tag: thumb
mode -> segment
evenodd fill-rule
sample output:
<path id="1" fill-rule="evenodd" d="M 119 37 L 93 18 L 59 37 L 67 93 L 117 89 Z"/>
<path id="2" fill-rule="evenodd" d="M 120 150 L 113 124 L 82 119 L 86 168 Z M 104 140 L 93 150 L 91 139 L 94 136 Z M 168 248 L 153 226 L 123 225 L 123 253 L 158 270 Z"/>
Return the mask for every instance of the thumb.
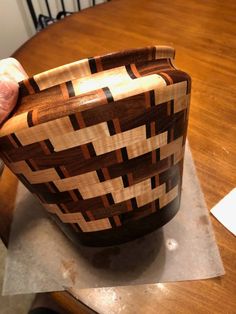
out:
<path id="1" fill-rule="evenodd" d="M 6 77 L 2 77 L 0 81 L 0 124 L 3 122 L 14 107 L 17 101 L 18 95 L 18 84 L 14 81 Z"/>
<path id="2" fill-rule="evenodd" d="M 12 58 L 8 58 L 6 59 L 0 60 L 0 124 L 5 120 L 16 104 L 18 95 L 18 86 L 17 82 L 26 79 L 27 75 L 20 63 L 16 59 Z"/>

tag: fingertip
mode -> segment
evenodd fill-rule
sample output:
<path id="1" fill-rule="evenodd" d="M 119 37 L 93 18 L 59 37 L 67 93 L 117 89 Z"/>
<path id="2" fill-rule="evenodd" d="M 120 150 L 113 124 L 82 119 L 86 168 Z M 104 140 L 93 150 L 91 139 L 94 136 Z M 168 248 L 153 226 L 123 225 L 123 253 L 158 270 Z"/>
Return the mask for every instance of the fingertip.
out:
<path id="1" fill-rule="evenodd" d="M 16 81 L 19 82 L 27 78 L 28 76 L 26 72 L 23 67 L 17 59 L 10 57 L 5 59 L 0 60 L 0 74 L 2 73 L 6 76 L 10 77 Z"/>
<path id="2" fill-rule="evenodd" d="M 7 60 L 5 61 L 11 63 L 18 66 L 19 65 L 20 65 L 19 61 L 16 59 L 12 57 L 7 58 L 4 60 Z"/>
<path id="3" fill-rule="evenodd" d="M 19 89 L 18 84 L 14 81 L 4 78 L 0 80 L 0 123 L 2 123 L 7 117 L 13 109 L 15 107 L 17 100 Z"/>

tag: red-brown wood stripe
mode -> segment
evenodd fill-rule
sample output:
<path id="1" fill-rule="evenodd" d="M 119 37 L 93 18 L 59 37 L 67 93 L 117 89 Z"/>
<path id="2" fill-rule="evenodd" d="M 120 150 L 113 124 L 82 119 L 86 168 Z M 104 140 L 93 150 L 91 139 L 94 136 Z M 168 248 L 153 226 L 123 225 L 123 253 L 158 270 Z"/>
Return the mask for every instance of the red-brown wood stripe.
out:
<path id="1" fill-rule="evenodd" d="M 97 72 L 99 72 L 103 71 L 103 69 L 101 59 L 100 57 L 96 57 L 94 58 L 95 60 Z"/>
<path id="2" fill-rule="evenodd" d="M 159 178 L 159 173 L 155 175 L 155 185 L 158 186 L 160 185 Z"/>
<path id="3" fill-rule="evenodd" d="M 47 188 L 48 188 L 49 192 L 54 193 L 56 192 L 54 188 L 51 184 L 50 182 L 45 182 L 47 183 L 44 183 Z"/>
<path id="4" fill-rule="evenodd" d="M 64 101 L 65 100 L 69 99 L 69 93 L 67 88 L 66 83 L 63 83 L 59 85 L 60 87 L 61 93 L 63 97 Z"/>
<path id="5" fill-rule="evenodd" d="M 48 141 L 47 140 L 45 141 L 40 141 L 39 143 L 44 153 L 44 154 L 49 155 L 52 153 L 52 148 L 54 147 L 50 147 L 51 142 L 50 145 L 48 142 L 49 141 L 50 143 L 49 139 Z"/>
<path id="6" fill-rule="evenodd" d="M 83 155 L 85 159 L 90 159 L 90 154 L 88 148 L 86 144 L 80 146 L 82 150 Z"/>
<path id="7" fill-rule="evenodd" d="M 171 108 L 171 101 L 168 101 L 167 104 L 167 115 L 170 116 L 172 111 Z"/>
<path id="8" fill-rule="evenodd" d="M 114 215 L 116 216 L 113 216 L 113 218 L 115 222 L 116 226 L 121 226 L 122 225 L 120 219 L 118 215 Z"/>
<path id="9" fill-rule="evenodd" d="M 22 145 L 18 145 L 20 144 L 14 140 L 16 139 L 12 136 L 14 134 L 11 134 L 7 136 L 7 137 L 14 148 L 17 148 L 21 146 Z"/>
<path id="10" fill-rule="evenodd" d="M 33 110 L 32 110 L 28 112 L 27 115 L 27 122 L 29 127 L 32 127 L 34 125 L 33 122 L 32 116 Z"/>
<path id="11" fill-rule="evenodd" d="M 150 94 L 151 93 L 147 92 L 143 95 L 145 95 L 145 104 L 146 108 L 149 108 L 150 106 L 150 98 L 151 100 Z"/>
<path id="12" fill-rule="evenodd" d="M 106 195 L 102 195 L 101 197 L 104 207 L 106 208 L 110 206 L 109 202 Z"/>
<path id="13" fill-rule="evenodd" d="M 156 134 L 156 121 L 153 121 L 150 123 L 151 127 L 151 137 L 155 136 Z"/>
<path id="14" fill-rule="evenodd" d="M 77 120 L 80 127 L 81 128 L 85 128 L 86 126 L 85 122 L 83 118 L 83 114 L 80 112 L 79 112 L 75 114 L 75 116 Z"/>
<path id="15" fill-rule="evenodd" d="M 132 174 L 131 172 L 127 174 L 128 178 L 129 186 L 134 184 L 133 172 Z"/>
<path id="16" fill-rule="evenodd" d="M 32 124 L 35 125 L 39 124 L 38 117 L 38 110 L 36 107 L 32 112 Z"/>
<path id="17" fill-rule="evenodd" d="M 61 168 L 60 169 L 65 177 L 70 177 L 70 176 L 65 166 L 63 165 L 59 167 Z"/>
<path id="18" fill-rule="evenodd" d="M 96 219 L 95 218 L 93 214 L 90 210 L 87 210 L 86 212 L 87 216 L 91 222 L 92 221 Z"/>
<path id="19" fill-rule="evenodd" d="M 154 200 L 151 204 L 151 211 L 153 214 L 156 210 L 156 205 Z"/>
<path id="20" fill-rule="evenodd" d="M 161 72 L 163 72 L 174 69 L 172 65 L 170 65 L 169 60 L 170 59 L 160 59 L 157 64 L 156 60 L 145 62 L 143 62 L 136 64 L 136 67 L 138 72 L 141 76 L 145 76 L 153 74 L 158 74 Z"/>
<path id="21" fill-rule="evenodd" d="M 173 80 L 172 77 L 165 72 L 160 72 L 159 75 L 165 80 L 167 85 L 173 84 Z"/>
<path id="22" fill-rule="evenodd" d="M 113 119 L 113 122 L 116 134 L 117 133 L 121 133 L 122 132 L 120 124 L 120 120 L 118 118 L 114 118 L 116 119 Z"/>
<path id="23" fill-rule="evenodd" d="M 117 161 L 118 163 L 122 163 L 123 159 L 122 158 L 121 150 L 119 149 L 115 151 L 117 159 Z"/>
<path id="24" fill-rule="evenodd" d="M 28 165 L 30 165 L 31 170 L 35 171 L 39 170 L 37 164 L 38 163 L 35 163 L 34 159 L 29 159 L 24 161 L 28 162 Z"/>
<path id="25" fill-rule="evenodd" d="M 109 173 L 108 168 L 101 168 L 101 170 L 103 174 L 105 180 L 110 180 L 111 178 Z"/>
<path id="26" fill-rule="evenodd" d="M 136 78 L 141 77 L 141 76 L 135 64 L 131 64 L 130 66 L 131 70 Z"/>
<path id="27" fill-rule="evenodd" d="M 132 211 L 133 210 L 131 200 L 127 200 L 126 203 L 127 209 L 128 211 Z"/>
<path id="28" fill-rule="evenodd" d="M 31 82 L 27 79 L 26 78 L 23 82 L 25 87 L 26 87 L 26 88 L 28 92 L 28 94 L 32 95 L 33 93 L 34 95 L 35 91 L 30 83 Z"/>
<path id="29" fill-rule="evenodd" d="M 174 139 L 174 129 L 172 126 L 170 129 L 169 127 L 168 134 L 168 143 L 172 142 Z"/>

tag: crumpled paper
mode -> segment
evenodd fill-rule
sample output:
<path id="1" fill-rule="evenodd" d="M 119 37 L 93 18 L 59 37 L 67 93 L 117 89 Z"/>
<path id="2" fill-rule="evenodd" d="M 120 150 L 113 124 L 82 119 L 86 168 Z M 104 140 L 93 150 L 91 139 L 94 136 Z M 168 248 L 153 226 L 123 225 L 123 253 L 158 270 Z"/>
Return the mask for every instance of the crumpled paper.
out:
<path id="1" fill-rule="evenodd" d="M 190 150 L 187 145 L 185 157 L 182 196 L 180 209 L 174 219 L 162 228 L 146 236 L 125 244 L 102 248 L 85 247 L 68 239 L 48 216 L 43 208 L 37 201 L 21 184 L 19 185 L 17 201 L 7 257 L 3 290 L 3 295 L 26 293 L 68 290 L 78 296 L 81 291 L 92 291 L 84 289 L 160 283 L 164 282 L 203 279 L 224 275 L 224 270 L 212 229 L 208 213 L 197 177 Z M 107 289 L 101 289 L 105 293 Z"/>

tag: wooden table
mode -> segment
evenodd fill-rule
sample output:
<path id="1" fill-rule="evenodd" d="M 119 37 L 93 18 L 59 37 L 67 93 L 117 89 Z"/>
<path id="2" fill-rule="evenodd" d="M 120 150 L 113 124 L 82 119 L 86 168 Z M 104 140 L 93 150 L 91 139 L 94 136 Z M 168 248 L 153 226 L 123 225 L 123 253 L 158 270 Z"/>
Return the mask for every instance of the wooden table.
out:
<path id="1" fill-rule="evenodd" d="M 23 64 L 29 75 L 82 58 L 133 47 L 160 44 L 173 45 L 177 50 L 176 65 L 190 74 L 193 80 L 192 98 L 188 136 L 196 165 L 198 174 L 209 210 L 215 204 L 235 186 L 236 179 L 235 163 L 236 165 L 235 124 L 236 120 L 235 107 L 236 94 L 235 89 L 236 74 L 235 67 L 236 47 L 235 26 L 236 2 L 232 0 L 224 2 L 220 0 L 203 1 L 139 0 L 114 0 L 108 3 L 94 7 L 73 15 L 49 27 L 32 38 L 13 55 Z M 236 238 L 212 217 L 217 240 L 227 274 L 221 278 L 201 281 L 160 284 L 149 286 L 133 286 L 128 288 L 114 288 L 105 293 L 91 289 L 79 293 L 79 298 L 99 312 L 108 313 L 235 313 L 236 309 L 235 297 L 236 293 Z M 6 243 L 9 230 L 16 186 L 15 178 L 6 169 L 1 181 L 0 204 L 1 215 L 0 230 Z M 70 313 L 79 313 L 76 303 L 67 293 L 54 293 L 53 297 L 69 309 Z"/>

